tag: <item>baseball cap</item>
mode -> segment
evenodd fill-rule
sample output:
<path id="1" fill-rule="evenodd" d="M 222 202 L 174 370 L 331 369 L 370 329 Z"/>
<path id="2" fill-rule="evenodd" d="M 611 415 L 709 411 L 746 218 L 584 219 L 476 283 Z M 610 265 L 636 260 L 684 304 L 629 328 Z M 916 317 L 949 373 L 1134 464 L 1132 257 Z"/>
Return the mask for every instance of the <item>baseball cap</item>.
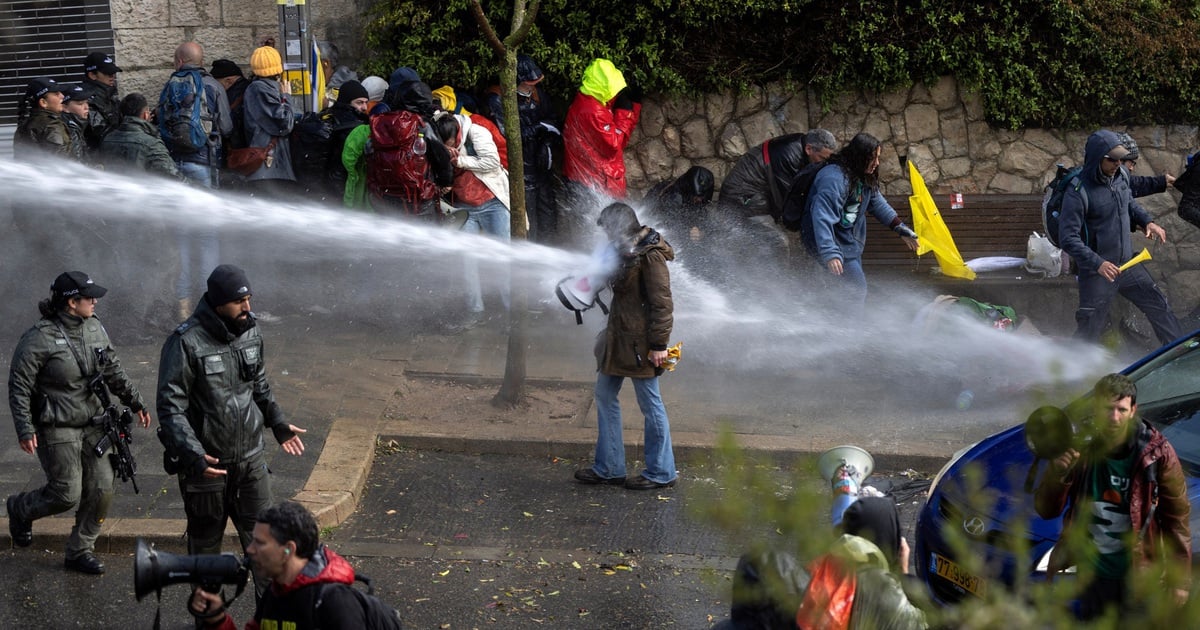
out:
<path id="1" fill-rule="evenodd" d="M 1106 156 L 1107 157 L 1113 160 L 1120 160 L 1126 158 L 1130 151 L 1120 144 L 1118 144 L 1108 150 Z"/>
<path id="2" fill-rule="evenodd" d="M 63 97 L 65 102 L 69 101 L 74 102 L 83 102 L 88 100 L 89 92 L 83 88 L 83 86 L 78 84 L 72 85 L 67 85 L 65 84 L 60 86 L 62 90 Z"/>
<path id="3" fill-rule="evenodd" d="M 28 98 L 38 99 L 50 92 L 64 92 L 63 86 L 59 85 L 54 79 L 46 77 L 32 79 L 27 85 L 26 94 Z"/>
<path id="4" fill-rule="evenodd" d="M 70 271 L 60 274 L 54 281 L 50 289 L 55 295 L 68 298 L 78 296 L 93 298 L 103 297 L 108 289 L 94 283 L 92 279 L 85 273 L 80 271 Z"/>
<path id="5" fill-rule="evenodd" d="M 84 66 L 85 72 L 90 72 L 97 71 L 105 74 L 114 75 L 122 70 L 115 63 L 111 55 L 103 52 L 95 52 L 88 54 L 84 61 Z"/>

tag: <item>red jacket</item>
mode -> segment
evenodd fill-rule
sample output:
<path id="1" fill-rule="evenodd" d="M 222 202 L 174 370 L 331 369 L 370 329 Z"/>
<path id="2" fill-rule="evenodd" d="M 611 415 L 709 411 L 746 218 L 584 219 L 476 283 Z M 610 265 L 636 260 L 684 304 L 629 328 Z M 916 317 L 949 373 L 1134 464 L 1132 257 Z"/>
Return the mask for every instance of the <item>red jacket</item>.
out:
<path id="1" fill-rule="evenodd" d="M 1130 502 L 1131 523 L 1135 542 L 1131 553 L 1135 568 L 1145 569 L 1155 560 L 1176 559 L 1190 582 L 1191 562 L 1190 510 L 1186 480 L 1176 452 L 1158 430 L 1143 421 L 1139 425 L 1135 446 L 1139 454 L 1132 471 Z M 1090 471 L 1087 465 L 1078 465 L 1062 481 L 1049 471 L 1035 492 L 1035 508 L 1042 518 L 1054 518 L 1066 508 L 1063 520 L 1064 532 L 1071 527 L 1077 506 L 1083 501 L 1087 486 L 1085 480 Z M 1153 519 L 1146 523 L 1150 513 L 1154 487 L 1147 482 L 1147 468 L 1157 460 L 1157 480 L 1158 504 Z M 1070 565 L 1072 561 L 1063 557 L 1065 546 L 1056 545 L 1053 564 L 1062 568 Z"/>
<path id="2" fill-rule="evenodd" d="M 567 179 L 584 185 L 595 191 L 603 192 L 615 198 L 623 198 L 626 193 L 624 150 L 628 143 L 630 136 L 640 117 L 641 103 L 634 103 L 632 110 L 612 109 L 612 98 L 605 104 L 596 98 L 581 92 L 576 95 L 567 113 L 564 126 L 564 173 Z"/>
<path id="3" fill-rule="evenodd" d="M 253 620 L 246 622 L 244 630 L 259 630 L 263 628 L 293 628 L 297 630 L 313 630 L 323 627 L 332 630 L 365 627 L 366 622 L 362 608 L 353 594 L 344 589 L 330 589 L 322 594 L 321 584 L 342 584 L 352 588 L 356 573 L 351 565 L 333 550 L 321 544 L 305 567 L 290 584 L 284 585 L 273 582 L 263 597 Z M 237 630 L 231 615 L 226 614 L 220 625 L 212 626 L 219 630 Z M 318 596 L 323 596 L 323 602 L 319 609 L 314 606 Z"/>

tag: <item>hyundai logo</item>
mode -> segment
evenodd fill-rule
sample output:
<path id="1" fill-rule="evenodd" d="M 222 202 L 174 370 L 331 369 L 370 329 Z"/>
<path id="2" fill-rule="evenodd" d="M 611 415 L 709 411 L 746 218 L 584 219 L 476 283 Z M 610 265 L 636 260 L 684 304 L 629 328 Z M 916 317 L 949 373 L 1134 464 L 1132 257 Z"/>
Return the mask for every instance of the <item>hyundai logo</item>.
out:
<path id="1" fill-rule="evenodd" d="M 974 537 L 979 537 L 985 532 L 985 524 L 982 518 L 975 516 L 963 521 L 963 528 L 966 533 Z"/>

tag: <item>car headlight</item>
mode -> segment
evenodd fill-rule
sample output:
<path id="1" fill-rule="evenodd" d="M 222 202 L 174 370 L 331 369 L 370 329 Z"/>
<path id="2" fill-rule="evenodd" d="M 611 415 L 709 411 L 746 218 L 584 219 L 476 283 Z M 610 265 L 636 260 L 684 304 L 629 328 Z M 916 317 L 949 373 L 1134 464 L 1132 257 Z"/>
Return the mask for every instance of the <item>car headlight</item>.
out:
<path id="1" fill-rule="evenodd" d="M 932 479 L 927 495 L 927 500 L 932 497 L 942 479 L 949 470 L 953 466 L 970 450 L 978 444 L 977 442 L 957 451 Z"/>
<path id="2" fill-rule="evenodd" d="M 1050 558 L 1056 547 L 1056 545 L 1050 548 L 1047 552 L 1043 554 L 1036 566 L 1035 571 L 1041 573 L 1048 573 Z M 1076 566 L 1073 565 L 1063 570 L 1062 573 L 1074 574 L 1077 570 Z"/>

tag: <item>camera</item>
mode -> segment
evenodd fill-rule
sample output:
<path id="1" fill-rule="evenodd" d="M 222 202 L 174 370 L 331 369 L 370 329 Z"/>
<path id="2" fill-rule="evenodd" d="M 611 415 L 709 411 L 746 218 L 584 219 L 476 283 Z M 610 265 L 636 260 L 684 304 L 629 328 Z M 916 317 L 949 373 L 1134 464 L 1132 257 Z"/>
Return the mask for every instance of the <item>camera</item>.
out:
<path id="1" fill-rule="evenodd" d="M 239 591 L 246 584 L 249 574 L 248 561 L 240 559 L 232 553 L 197 555 L 181 555 L 160 551 L 138 538 L 134 560 L 134 578 L 135 596 L 139 601 L 152 592 L 160 591 L 163 586 L 179 583 L 199 584 L 207 590 L 216 592 L 223 584 L 238 585 Z"/>

